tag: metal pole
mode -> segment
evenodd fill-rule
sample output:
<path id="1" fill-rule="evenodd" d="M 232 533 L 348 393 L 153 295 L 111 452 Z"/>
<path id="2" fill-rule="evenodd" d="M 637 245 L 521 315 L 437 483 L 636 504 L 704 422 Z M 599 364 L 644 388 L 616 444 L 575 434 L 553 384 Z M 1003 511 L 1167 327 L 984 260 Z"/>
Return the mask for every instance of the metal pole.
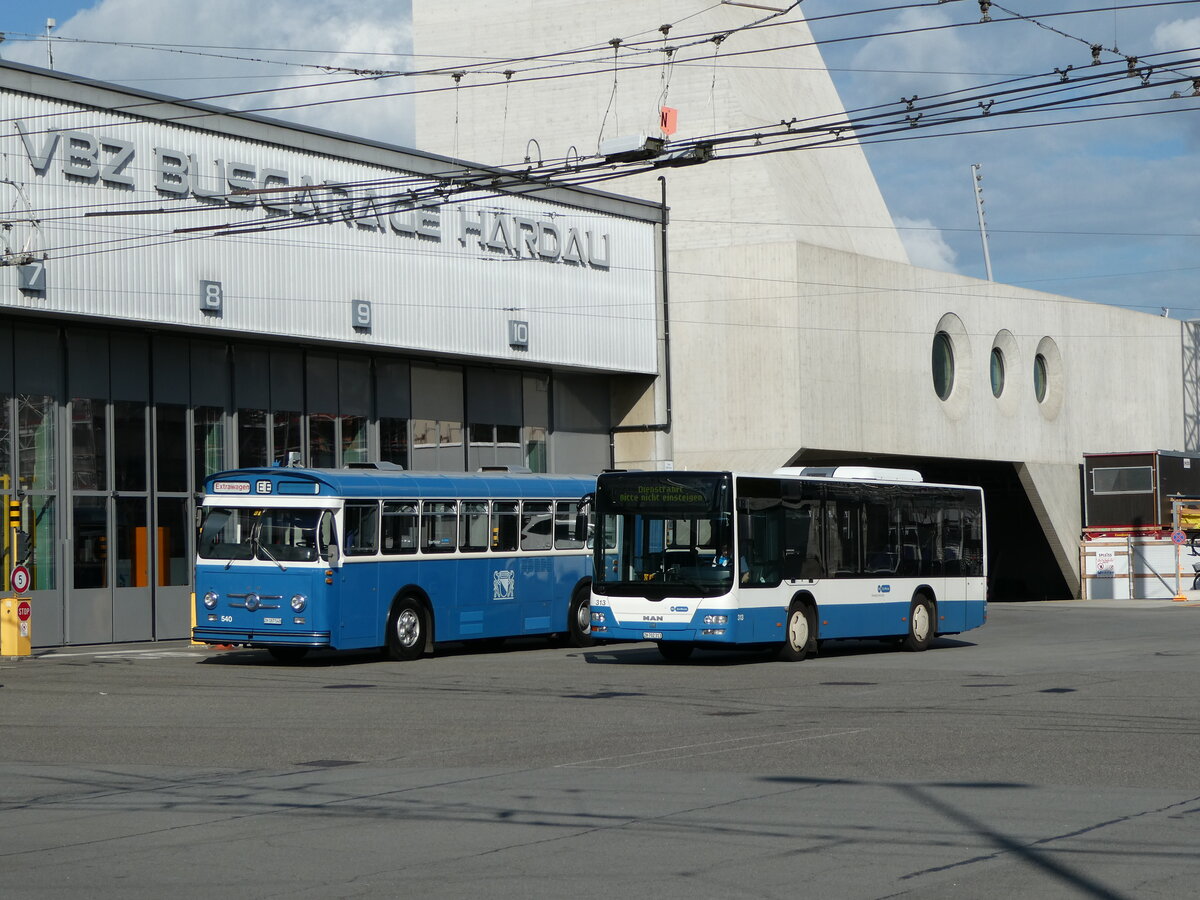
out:
<path id="1" fill-rule="evenodd" d="M 48 69 L 53 70 L 54 66 L 53 61 L 51 35 L 52 30 L 56 27 L 56 20 L 53 18 L 47 18 L 45 25 L 46 45 L 48 60 Z"/>
<path id="2" fill-rule="evenodd" d="M 984 206 L 980 171 L 982 167 L 978 164 L 971 164 L 972 180 L 975 196 L 978 220 L 982 243 L 987 281 L 992 281 L 993 277 L 990 256 L 984 211 Z"/>
<path id="3" fill-rule="evenodd" d="M 1174 536 L 1180 529 L 1179 500 L 1172 500 L 1172 539 L 1175 549 L 1175 598 L 1179 598 L 1181 594 L 1181 548 L 1179 544 L 1174 542 Z"/>

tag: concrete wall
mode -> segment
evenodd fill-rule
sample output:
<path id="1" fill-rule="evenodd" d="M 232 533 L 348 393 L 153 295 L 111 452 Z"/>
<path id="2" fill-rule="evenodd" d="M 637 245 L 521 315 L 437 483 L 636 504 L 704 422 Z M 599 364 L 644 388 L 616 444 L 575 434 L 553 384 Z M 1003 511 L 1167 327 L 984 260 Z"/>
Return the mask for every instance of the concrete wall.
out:
<path id="1" fill-rule="evenodd" d="M 841 117 L 842 104 L 804 21 L 748 31 L 734 30 L 768 16 L 764 10 L 715 4 L 710 0 L 514 0 L 487 5 L 471 0 L 413 0 L 414 43 L 421 67 L 457 66 L 480 57 L 515 59 L 589 47 L 591 51 L 548 62 L 588 61 L 575 67 L 506 63 L 486 66 L 492 72 L 519 70 L 507 87 L 501 74 L 465 75 L 456 91 L 418 94 L 416 105 L 416 144 L 423 149 L 481 162 L 521 165 L 527 155 L 546 160 L 596 154 L 600 140 L 643 132 L 657 137 L 660 105 L 679 109 L 677 140 L 743 128 L 779 124 L 781 117 L 801 119 L 805 125 Z M 752 241 L 798 240 L 897 261 L 908 260 L 861 150 L 849 141 L 827 150 L 767 155 L 667 171 L 673 247 L 717 247 Z M 604 187 L 634 196 L 658 200 L 661 190 L 654 174 L 605 183 Z M 622 59 L 614 84 L 611 39 L 654 44 L 644 56 Z M 714 60 L 711 41 L 687 48 L 689 37 L 712 31 L 731 32 Z M 668 81 L 659 63 L 663 46 L 680 46 Z M 449 74 L 418 81 L 421 90 L 454 84 Z M 747 50 L 786 46 L 786 52 L 743 57 Z M 525 78 L 578 72 L 594 74 L 530 81 Z M 676 23 L 663 41 L 657 29 L 665 23 Z"/>
<path id="2" fill-rule="evenodd" d="M 783 243 L 673 254 L 672 331 L 676 462 L 693 466 L 711 465 L 718 457 L 740 467 L 758 467 L 788 458 L 799 447 L 851 450 L 866 447 L 879 452 L 1080 465 L 1082 453 L 1101 445 L 1114 451 L 1183 445 L 1182 326 L 1179 321 L 804 245 Z M 954 335 L 957 374 L 952 395 L 944 402 L 935 394 L 931 371 L 932 339 L 950 315 L 963 330 Z M 1039 404 L 1033 389 L 1033 358 L 1046 337 L 1059 349 L 1061 367 L 1051 366 L 1048 397 Z M 1008 343 L 1006 387 L 1000 399 L 992 395 L 988 361 L 997 338 Z M 747 275 L 770 272 L 770 280 Z"/>
<path id="3" fill-rule="evenodd" d="M 808 452 L 895 456 L 1010 464 L 1069 590 L 1078 592 L 1079 470 L 1084 452 L 1186 447 L 1200 417 L 1185 413 L 1185 367 L 1200 368 L 1176 321 L 909 266 L 862 151 L 850 146 L 711 163 L 668 173 L 670 292 L 665 333 L 669 332 L 671 438 L 621 435 L 616 443 L 618 463 L 768 471 Z M 647 129 L 662 89 L 659 70 L 614 74 L 443 94 L 425 94 L 418 102 L 417 143 L 423 148 L 496 163 L 522 156 L 527 139 L 537 138 L 546 157 L 561 156 L 572 144 L 583 155 L 594 153 L 603 122 L 606 136 Z M 518 0 L 487 11 L 465 0 L 414 0 L 416 52 L 459 58 L 504 52 L 513 57 L 592 45 L 605 49 L 609 38 L 653 34 L 659 25 L 694 13 L 670 35 L 743 25 L 767 13 L 695 0 L 613 0 L 604 4 Z M 675 64 L 666 104 L 680 108 L 681 134 L 702 134 L 778 121 L 781 110 L 837 118 L 842 108 L 815 47 L 789 49 L 784 71 Z M 943 401 L 934 391 L 931 361 L 933 339 L 940 329 L 952 336 L 957 361 L 954 391 Z M 722 54 L 752 46 L 804 44 L 808 27 L 796 24 L 734 35 L 722 44 Z M 653 391 L 631 392 L 622 424 L 662 422 L 667 390 L 662 376 Z M 993 397 L 989 367 L 992 346 L 1003 347 L 1007 363 L 1006 389 Z M 1034 397 L 1033 361 L 1040 352 L 1048 360 L 1049 382 L 1044 402 Z M 657 198 L 658 182 L 632 179 L 607 183 L 615 189 Z M 754 57 L 755 66 L 771 66 L 771 57 Z"/>
<path id="4" fill-rule="evenodd" d="M 782 466 L 801 450 L 1013 462 L 1070 588 L 1078 588 L 1079 470 L 1083 454 L 1101 446 L 1112 451 L 1184 446 L 1182 327 L 1178 321 L 800 244 L 781 243 L 672 254 L 672 344 L 675 466 L 682 468 L 727 467 L 760 471 Z M 933 337 L 940 328 L 951 332 L 956 352 L 956 383 L 947 401 L 935 394 L 931 362 Z M 1052 345 L 1047 397 L 1040 404 L 1034 395 L 1033 358 Z M 992 394 L 989 363 L 996 342 L 1006 348 L 1006 385 L 999 399 Z"/>

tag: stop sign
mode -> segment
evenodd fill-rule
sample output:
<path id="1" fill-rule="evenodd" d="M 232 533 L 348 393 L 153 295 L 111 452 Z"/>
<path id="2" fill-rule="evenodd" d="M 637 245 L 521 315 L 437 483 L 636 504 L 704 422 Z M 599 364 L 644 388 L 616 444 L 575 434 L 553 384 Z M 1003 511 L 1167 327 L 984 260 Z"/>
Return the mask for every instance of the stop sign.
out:
<path id="1" fill-rule="evenodd" d="M 23 622 L 29 620 L 31 616 L 31 606 L 28 600 L 21 600 L 17 606 L 17 616 L 19 620 Z"/>

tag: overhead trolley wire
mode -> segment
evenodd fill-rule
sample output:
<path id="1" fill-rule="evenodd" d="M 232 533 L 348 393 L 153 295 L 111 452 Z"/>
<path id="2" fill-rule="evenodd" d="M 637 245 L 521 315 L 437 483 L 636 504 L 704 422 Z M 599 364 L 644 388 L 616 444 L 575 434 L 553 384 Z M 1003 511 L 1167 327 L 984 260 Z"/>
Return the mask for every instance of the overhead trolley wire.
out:
<path id="1" fill-rule="evenodd" d="M 508 83 L 525 83 L 566 78 L 611 74 L 611 60 L 606 57 L 586 64 L 600 66 L 589 70 L 540 76 L 516 77 L 517 71 L 499 81 L 477 82 L 345 98 L 327 99 L 298 103 L 256 107 L 239 110 L 244 113 L 259 113 L 311 108 L 336 103 L 420 95 L 458 89 L 474 89 L 503 86 Z M 257 90 L 205 95 L 181 101 L 187 103 L 252 96 L 321 87 L 340 86 L 400 77 L 465 74 L 472 72 L 472 65 L 455 65 L 412 71 L 391 71 L 379 70 L 347 81 L 277 87 Z M 984 23 L 973 21 L 911 28 L 834 38 L 738 51 L 724 51 L 719 55 L 724 59 L 763 53 L 772 53 L 825 44 L 900 36 L 961 27 L 977 27 Z M 1148 3 L 1130 4 L 1096 9 L 1039 13 L 1038 18 L 1081 15 L 1091 12 L 1196 4 L 1199 0 L 1155 0 Z M 728 35 L 741 31 L 797 23 L 764 21 L 722 31 L 718 30 L 683 36 L 682 40 L 695 41 L 690 46 L 700 46 L 711 41 L 714 35 Z M 489 61 L 490 65 L 511 65 L 526 61 L 538 61 L 579 53 L 599 51 L 601 45 L 590 45 L 585 48 Z M 805 21 L 816 21 L 904 9 L 944 5 L 936 1 L 814 17 Z M 666 66 L 670 60 L 660 59 L 653 62 L 630 64 L 621 69 L 639 69 Z M 659 41 L 646 41 L 644 53 L 661 55 L 664 50 Z M 161 104 L 161 99 L 114 108 L 114 112 L 135 110 L 143 106 Z M 1010 19 L 993 19 L 992 22 L 1019 21 L 1018 16 Z M 307 64 L 311 67 L 336 70 L 336 67 Z M 171 121 L 185 121 L 199 116 L 192 115 Z M 717 54 L 701 58 L 709 63 Z M 340 51 L 347 55 L 354 55 L 354 51 Z M 124 46 L 128 42 L 108 42 Z M 789 11 L 800 4 L 794 3 Z M 53 40 L 63 40 L 56 35 Z"/>

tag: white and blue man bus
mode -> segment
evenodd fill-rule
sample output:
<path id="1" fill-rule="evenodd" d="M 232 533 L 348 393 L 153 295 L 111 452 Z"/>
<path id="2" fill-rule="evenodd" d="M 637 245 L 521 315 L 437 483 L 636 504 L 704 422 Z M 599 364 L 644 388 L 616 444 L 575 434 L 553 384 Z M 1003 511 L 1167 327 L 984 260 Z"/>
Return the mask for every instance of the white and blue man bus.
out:
<path id="1" fill-rule="evenodd" d="M 913 650 L 924 650 L 936 636 L 980 627 L 986 619 L 986 535 L 982 490 L 976 487 L 924 483 L 912 470 L 841 467 L 834 469 L 783 469 L 771 475 L 676 471 L 603 473 L 595 493 L 596 539 L 591 607 L 594 638 L 656 642 L 664 658 L 685 660 L 695 648 L 771 647 L 785 660 L 800 660 L 815 652 L 819 640 L 883 638 Z"/>
<path id="2" fill-rule="evenodd" d="M 579 647 L 590 644 L 589 586 L 592 562 L 579 514 L 581 497 L 595 489 L 595 477 L 501 473 L 423 474 L 375 465 L 343 470 L 268 468 L 229 471 L 207 478 L 196 564 L 196 621 L 192 637 L 198 642 L 267 648 L 277 660 L 294 661 L 313 648 L 353 649 L 382 648 L 394 659 L 412 660 L 432 651 L 435 641 L 478 641 L 492 647 L 510 636 L 560 635 Z"/>

